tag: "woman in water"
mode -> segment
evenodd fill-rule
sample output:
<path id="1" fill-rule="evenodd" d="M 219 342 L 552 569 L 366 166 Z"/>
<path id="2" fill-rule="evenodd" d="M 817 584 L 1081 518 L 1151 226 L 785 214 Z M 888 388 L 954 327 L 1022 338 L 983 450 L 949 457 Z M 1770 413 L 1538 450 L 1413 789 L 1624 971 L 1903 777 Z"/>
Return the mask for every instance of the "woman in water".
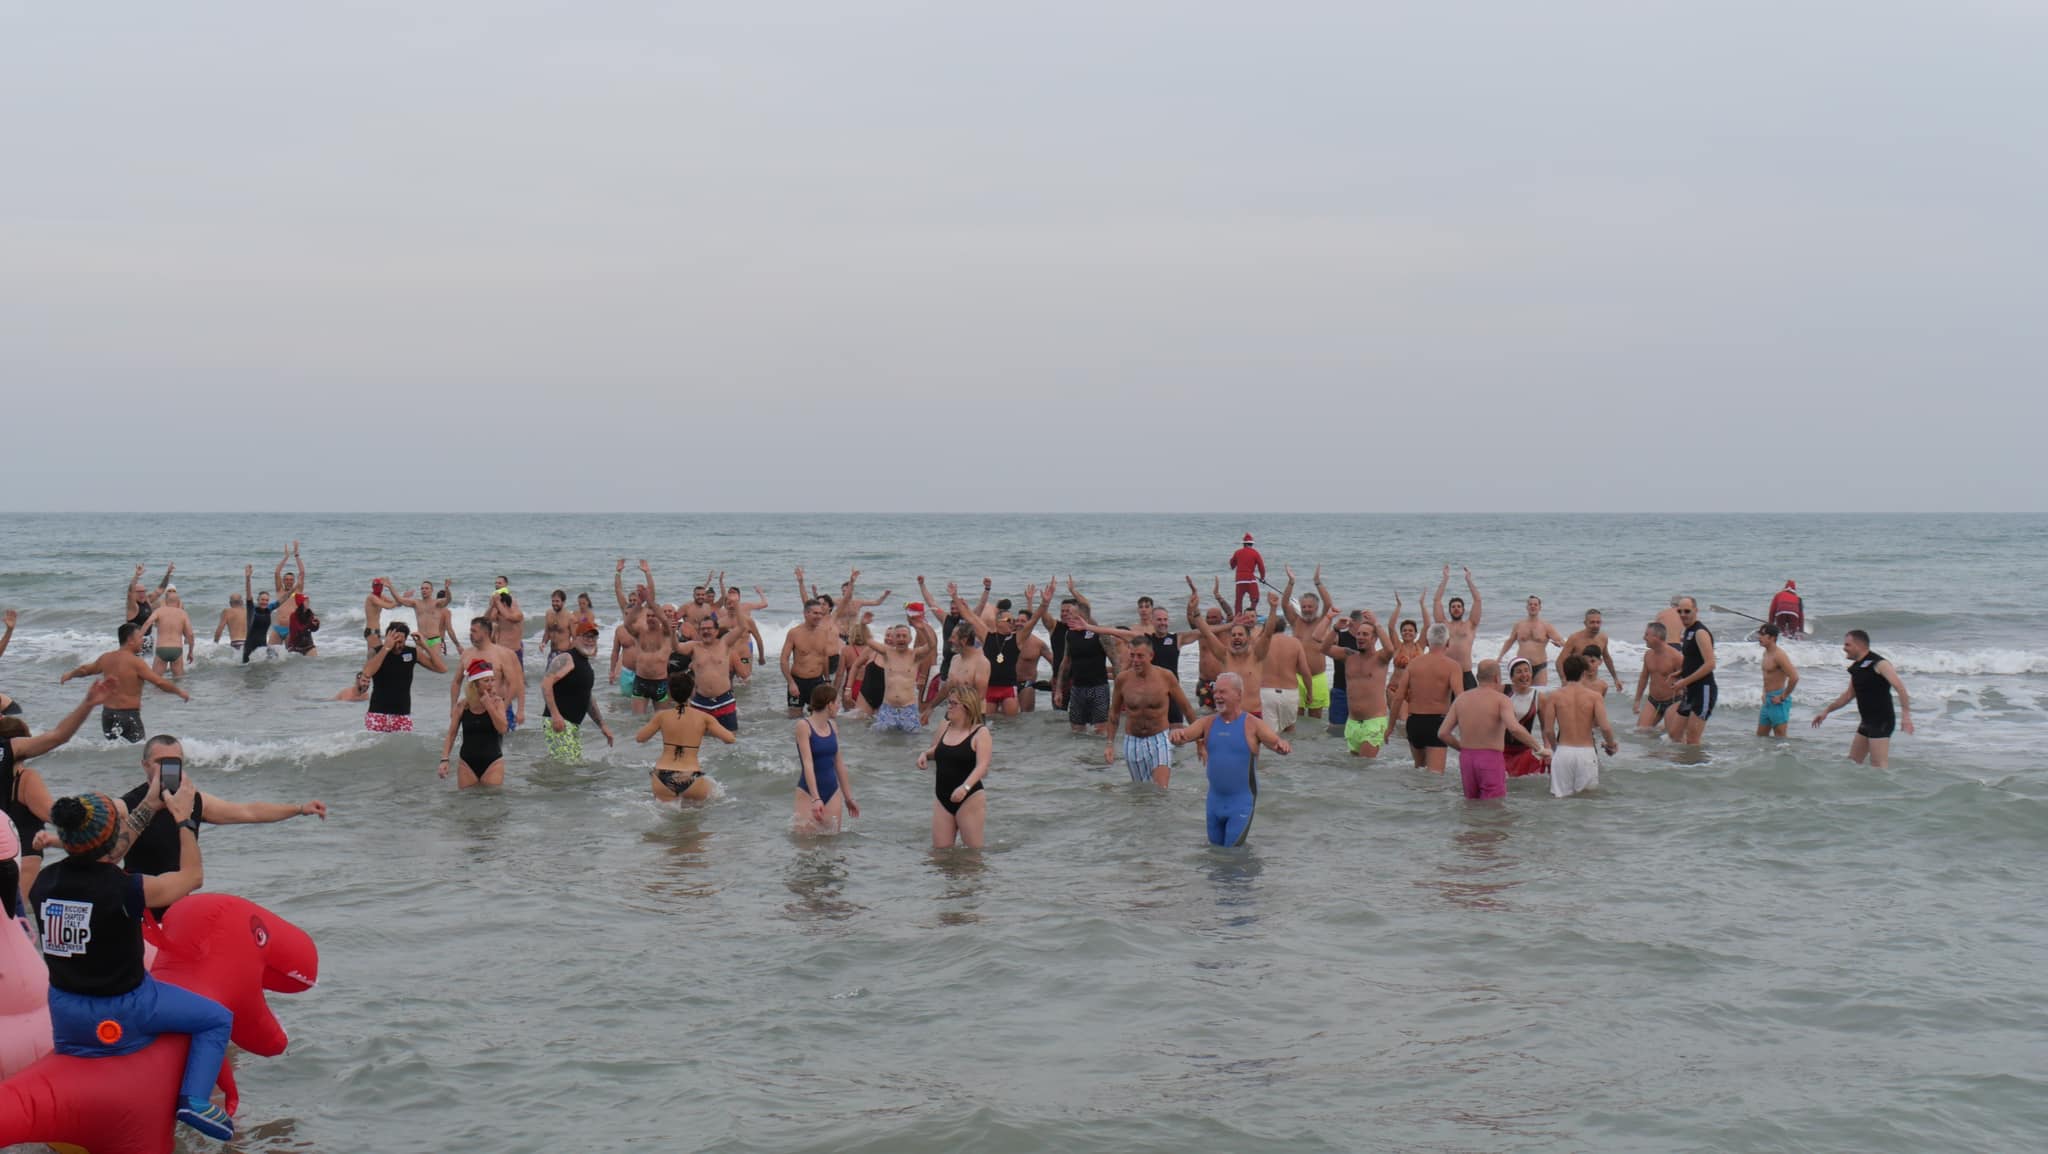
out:
<path id="1" fill-rule="evenodd" d="M 846 645 L 842 653 L 841 667 L 844 673 L 840 704 L 842 710 L 856 710 L 861 717 L 872 717 L 875 706 L 866 704 L 866 693 L 870 680 L 866 673 L 872 666 L 872 651 L 868 648 L 871 632 L 869 624 L 864 621 L 855 623 L 848 628 Z M 880 671 L 876 670 L 875 683 L 880 683 Z"/>
<path id="2" fill-rule="evenodd" d="M 860 812 L 850 793 L 850 779 L 839 751 L 839 736 L 833 718 L 837 711 L 837 690 L 830 682 L 813 687 L 807 716 L 795 722 L 793 734 L 800 755 L 800 768 L 794 798 L 794 822 L 799 833 L 836 832 L 842 827 L 842 814 L 858 817 Z"/>
<path id="3" fill-rule="evenodd" d="M 496 687 L 493 668 L 488 661 L 479 659 L 470 662 L 465 671 L 462 696 L 453 708 L 438 769 L 439 777 L 448 777 L 450 769 L 450 754 L 459 733 L 461 740 L 459 759 L 458 789 L 480 784 L 498 786 L 503 784 L 505 768 L 502 753 L 502 738 L 508 729 L 506 706 Z"/>
<path id="4" fill-rule="evenodd" d="M 1534 735 L 1542 729 L 1541 713 L 1545 688 L 1533 685 L 1533 666 L 1529 660 L 1517 656 L 1510 665 L 1510 681 L 1505 688 L 1518 721 L 1525 729 L 1532 725 L 1538 726 L 1527 730 Z M 1548 762 L 1538 757 L 1534 750 L 1516 743 L 1505 755 L 1506 774 L 1511 777 L 1548 773 Z"/>
<path id="5" fill-rule="evenodd" d="M 975 850 L 984 846 L 986 795 L 983 785 L 992 759 L 992 736 L 983 723 L 983 700 L 971 685 L 958 685 L 949 690 L 945 720 L 930 749 L 917 758 L 920 771 L 936 764 L 935 799 L 932 811 L 932 841 L 934 848 L 950 848 L 957 842 Z"/>
<path id="6" fill-rule="evenodd" d="M 635 737 L 642 744 L 659 734 L 664 748 L 651 772 L 651 793 L 657 801 L 704 800 L 712 796 L 717 784 L 701 769 L 698 751 L 707 735 L 731 745 L 738 739 L 709 713 L 686 706 L 694 689 L 694 678 L 686 672 L 671 680 L 669 700 L 673 707 L 656 710 Z"/>

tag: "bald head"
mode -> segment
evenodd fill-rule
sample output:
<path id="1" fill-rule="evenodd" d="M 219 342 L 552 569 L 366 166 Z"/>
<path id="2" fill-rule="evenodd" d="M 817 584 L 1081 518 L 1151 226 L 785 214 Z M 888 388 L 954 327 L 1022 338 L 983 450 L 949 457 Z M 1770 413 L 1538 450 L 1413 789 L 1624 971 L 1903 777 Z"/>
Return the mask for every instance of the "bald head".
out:
<path id="1" fill-rule="evenodd" d="M 1483 684 L 1491 684 L 1500 682 L 1500 669 L 1498 660 L 1488 659 L 1479 662 L 1476 668 L 1476 675 L 1479 682 Z"/>

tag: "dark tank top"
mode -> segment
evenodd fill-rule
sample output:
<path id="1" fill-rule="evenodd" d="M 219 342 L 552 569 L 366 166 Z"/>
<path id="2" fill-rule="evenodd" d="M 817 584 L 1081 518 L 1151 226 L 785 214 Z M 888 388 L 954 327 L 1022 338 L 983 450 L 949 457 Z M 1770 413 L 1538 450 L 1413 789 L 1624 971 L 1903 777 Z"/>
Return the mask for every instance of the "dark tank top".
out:
<path id="1" fill-rule="evenodd" d="M 1689 676 L 1700 669 L 1705 665 L 1705 659 L 1696 638 L 1698 633 L 1706 633 L 1710 642 L 1713 634 L 1704 625 L 1696 624 L 1685 630 L 1682 636 L 1682 662 L 1681 677 Z M 1715 678 L 1712 673 L 1694 684 L 1715 684 Z"/>
<path id="2" fill-rule="evenodd" d="M 1877 670 L 1877 665 L 1887 660 L 1881 655 L 1871 651 L 1848 668 L 1859 713 L 1865 722 L 1895 719 L 1894 705 L 1890 685 Z"/>
<path id="3" fill-rule="evenodd" d="M 562 720 L 571 725 L 579 725 L 588 717 L 591 694 L 594 683 L 594 669 L 582 651 L 571 648 L 566 654 L 572 662 L 572 669 L 554 684 L 554 700 L 560 707 Z"/>
<path id="4" fill-rule="evenodd" d="M 983 641 L 982 649 L 990 664 L 989 686 L 994 687 L 1004 686 L 1013 687 L 1017 684 L 1017 665 L 1019 645 L 1016 635 L 990 632 Z"/>

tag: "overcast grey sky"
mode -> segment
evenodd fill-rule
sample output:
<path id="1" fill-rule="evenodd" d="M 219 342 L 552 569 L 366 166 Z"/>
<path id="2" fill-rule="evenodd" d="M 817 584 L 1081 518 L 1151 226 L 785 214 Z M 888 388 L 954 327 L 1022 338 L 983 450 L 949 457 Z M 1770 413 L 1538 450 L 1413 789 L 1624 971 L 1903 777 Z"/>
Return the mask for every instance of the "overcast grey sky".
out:
<path id="1" fill-rule="evenodd" d="M 2047 4 L 1952 2 L 1108 3 L 264 3 L 14 5 L 0 34 L 6 161 L 0 185 L 0 364 L 9 437 L 0 465 L 9 509 L 323 509 L 1884 510 L 2048 508 L 2041 308 L 2048 289 Z"/>

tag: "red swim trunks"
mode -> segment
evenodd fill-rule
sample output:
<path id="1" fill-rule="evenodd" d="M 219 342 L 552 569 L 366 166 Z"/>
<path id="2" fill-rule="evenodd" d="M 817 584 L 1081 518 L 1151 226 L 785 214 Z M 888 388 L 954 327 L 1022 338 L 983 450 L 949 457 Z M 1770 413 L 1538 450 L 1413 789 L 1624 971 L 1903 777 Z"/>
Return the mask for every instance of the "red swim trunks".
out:
<path id="1" fill-rule="evenodd" d="M 410 715 L 400 715 L 369 713 L 365 717 L 365 728 L 369 731 L 379 733 L 406 733 L 413 732 L 413 724 Z"/>
<path id="2" fill-rule="evenodd" d="M 1017 697 L 1017 688 L 1013 686 L 988 686 L 985 691 L 984 699 L 986 703 L 996 703 Z"/>

